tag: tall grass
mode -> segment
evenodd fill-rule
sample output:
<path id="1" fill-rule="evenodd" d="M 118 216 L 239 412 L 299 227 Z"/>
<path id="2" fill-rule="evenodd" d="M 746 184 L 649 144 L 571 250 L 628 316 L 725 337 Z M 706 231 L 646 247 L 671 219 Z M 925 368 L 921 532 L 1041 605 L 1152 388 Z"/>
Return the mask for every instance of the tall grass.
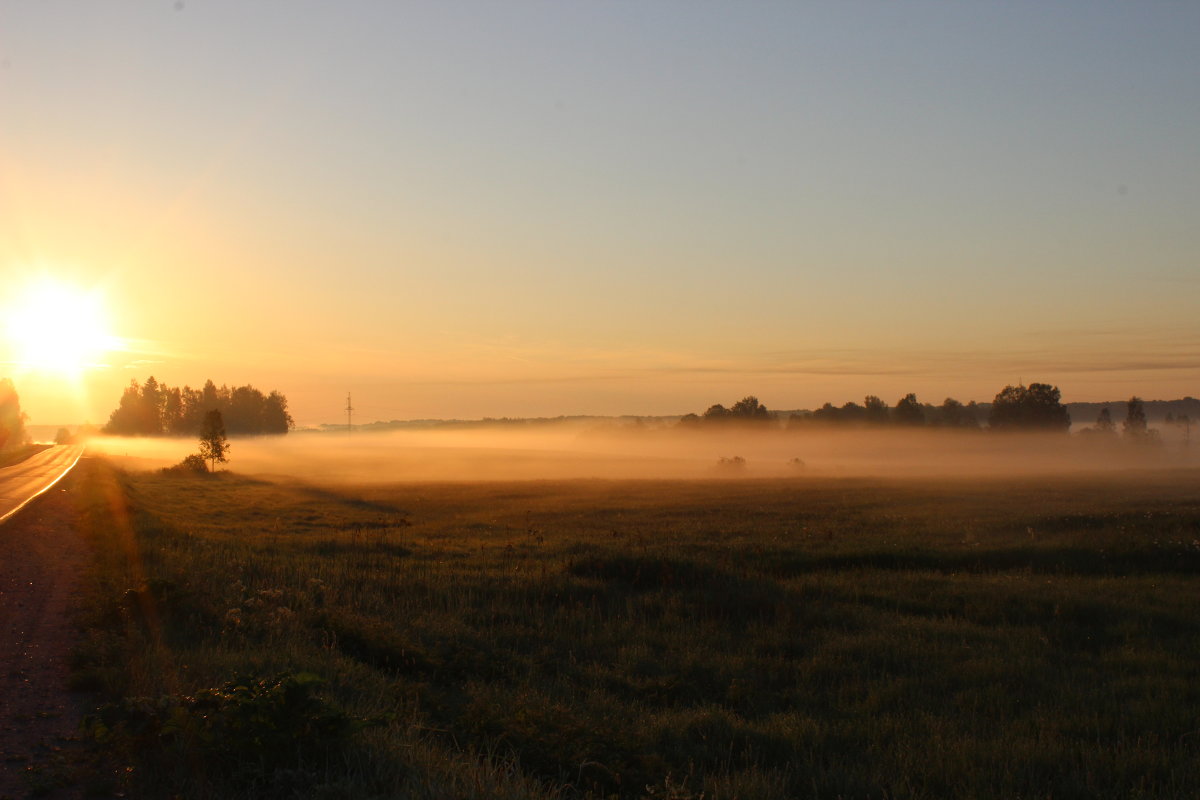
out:
<path id="1" fill-rule="evenodd" d="M 1200 504 L 1194 472 L 982 484 L 823 480 L 669 483 L 583 482 L 374 487 L 343 491 L 258 481 L 228 473 L 210 479 L 120 472 L 95 461 L 84 472 L 104 558 L 94 577 L 90 638 L 79 659 L 78 678 L 116 696 L 185 697 L 240 676 L 306 671 L 326 678 L 322 699 L 355 718 L 378 720 L 333 762 L 303 765 L 269 783 L 280 796 L 515 797 L 1200 797 L 1200 689 L 1193 677 L 1200 658 Z M 152 795 L 224 796 L 262 792 L 193 764 L 136 763 L 137 788 Z"/>

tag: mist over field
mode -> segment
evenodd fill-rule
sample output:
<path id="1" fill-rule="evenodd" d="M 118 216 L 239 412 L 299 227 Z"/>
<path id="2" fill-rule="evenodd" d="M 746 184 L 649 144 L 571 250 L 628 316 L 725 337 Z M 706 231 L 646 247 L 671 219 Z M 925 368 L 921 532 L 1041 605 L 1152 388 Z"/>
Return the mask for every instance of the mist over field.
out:
<path id="1" fill-rule="evenodd" d="M 1133 444 L 1116 437 L 1104 438 L 1059 434 L 997 434 L 984 431 L 816 430 L 791 431 L 742 429 L 694 431 L 564 424 L 518 428 L 508 425 L 418 431 L 297 433 L 286 437 L 233 438 L 228 469 L 241 473 L 337 483 L 586 479 L 673 479 L 827 477 L 998 477 L 1128 469 L 1200 466 L 1197 450 L 1170 436 L 1155 444 Z M 105 454 L 127 469 L 155 469 L 172 465 L 197 450 L 194 439 L 98 437 L 89 442 L 90 451 Z"/>

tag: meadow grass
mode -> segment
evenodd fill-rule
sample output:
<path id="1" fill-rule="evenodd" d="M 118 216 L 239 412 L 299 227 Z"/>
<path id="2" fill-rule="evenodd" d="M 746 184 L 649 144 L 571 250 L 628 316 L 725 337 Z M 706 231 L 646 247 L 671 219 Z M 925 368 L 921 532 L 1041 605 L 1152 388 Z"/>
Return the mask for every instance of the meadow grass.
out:
<path id="1" fill-rule="evenodd" d="M 161 735 L 149 751 L 131 735 L 114 739 L 123 788 L 148 796 L 849 798 L 1200 797 L 1200 612 L 1200 496 L 1196 471 L 986 481 L 845 479 L 673 482 L 570 481 L 330 488 L 264 481 L 227 472 L 207 477 L 122 472 L 91 458 L 75 478 L 99 552 L 76 679 L 115 698 L 187 698 L 242 676 L 312 673 L 322 676 L 321 701 L 369 725 L 346 746 L 250 777 L 208 767 Z"/>

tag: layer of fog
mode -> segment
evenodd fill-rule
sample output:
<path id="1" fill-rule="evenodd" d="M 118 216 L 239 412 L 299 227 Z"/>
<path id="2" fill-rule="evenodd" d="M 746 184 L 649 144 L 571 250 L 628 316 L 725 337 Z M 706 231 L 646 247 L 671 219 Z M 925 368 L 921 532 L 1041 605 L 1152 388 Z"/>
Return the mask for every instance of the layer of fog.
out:
<path id="1" fill-rule="evenodd" d="M 1069 435 L 1020 435 L 934 430 L 701 430 L 617 428 L 600 429 L 569 425 L 480 427 L 375 433 L 306 433 L 232 440 L 227 468 L 242 474 L 284 477 L 326 483 L 556 479 L 652 479 L 771 478 L 821 476 L 929 477 L 934 476 L 1015 476 L 1139 468 L 1200 467 L 1200 447 L 1187 447 L 1177 436 L 1155 443 L 1132 443 L 1117 437 Z M 106 454 L 127 469 L 153 469 L 170 466 L 199 449 L 195 439 L 99 438 L 90 440 L 91 452 Z"/>

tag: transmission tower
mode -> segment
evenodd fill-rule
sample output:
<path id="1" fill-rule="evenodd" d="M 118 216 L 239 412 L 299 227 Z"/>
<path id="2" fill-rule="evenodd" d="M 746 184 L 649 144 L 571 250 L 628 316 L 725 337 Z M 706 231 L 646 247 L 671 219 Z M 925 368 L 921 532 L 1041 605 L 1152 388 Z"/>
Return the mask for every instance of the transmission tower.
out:
<path id="1" fill-rule="evenodd" d="M 352 414 L 354 410 L 351 401 L 351 395 L 348 391 L 347 398 L 347 405 L 345 409 L 347 416 L 347 434 L 351 433 L 352 429 Z"/>

